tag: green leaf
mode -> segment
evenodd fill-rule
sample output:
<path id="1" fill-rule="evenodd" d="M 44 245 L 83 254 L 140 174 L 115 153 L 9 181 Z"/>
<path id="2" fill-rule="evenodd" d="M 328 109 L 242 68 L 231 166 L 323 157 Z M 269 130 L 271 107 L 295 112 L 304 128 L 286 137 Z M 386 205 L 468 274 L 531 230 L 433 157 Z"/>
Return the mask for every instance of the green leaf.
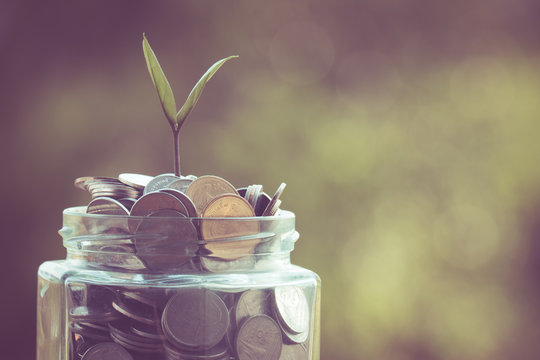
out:
<path id="1" fill-rule="evenodd" d="M 173 93 L 170 85 L 160 65 L 154 52 L 147 41 L 145 34 L 143 34 L 143 51 L 150 76 L 156 89 L 164 112 L 170 124 L 174 131 L 178 131 L 179 125 L 176 119 L 176 105 Z"/>
<path id="2" fill-rule="evenodd" d="M 176 119 L 178 126 L 181 126 L 184 121 L 193 109 L 197 103 L 206 84 L 225 62 L 233 58 L 237 58 L 239 56 L 235 55 L 223 59 L 218 61 L 211 66 L 201 78 L 194 87 L 191 91 L 186 101 L 176 115 Z"/>

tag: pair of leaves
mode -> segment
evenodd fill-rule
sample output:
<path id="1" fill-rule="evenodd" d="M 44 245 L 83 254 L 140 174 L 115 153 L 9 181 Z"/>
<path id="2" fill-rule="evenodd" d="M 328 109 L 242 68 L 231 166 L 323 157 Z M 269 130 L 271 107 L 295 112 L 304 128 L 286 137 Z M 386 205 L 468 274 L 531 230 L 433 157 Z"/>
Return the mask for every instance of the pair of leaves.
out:
<path id="1" fill-rule="evenodd" d="M 177 109 L 174 96 L 170 85 L 160 65 L 154 52 L 150 46 L 144 34 L 143 35 L 143 50 L 149 72 L 153 83 L 157 91 L 164 112 L 174 132 L 177 133 L 185 120 L 195 106 L 199 99 L 206 84 L 225 62 L 239 56 L 230 56 L 214 63 L 199 80 L 191 91 L 187 99 L 178 112 Z"/>

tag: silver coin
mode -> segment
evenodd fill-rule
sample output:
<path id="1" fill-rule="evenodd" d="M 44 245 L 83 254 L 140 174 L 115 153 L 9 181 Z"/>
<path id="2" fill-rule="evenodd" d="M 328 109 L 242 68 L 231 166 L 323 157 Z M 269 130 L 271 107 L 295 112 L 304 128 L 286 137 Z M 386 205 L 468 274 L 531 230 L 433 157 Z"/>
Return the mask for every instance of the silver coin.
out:
<path id="1" fill-rule="evenodd" d="M 121 346 L 115 343 L 111 342 L 103 342 L 95 345 L 89 348 L 82 356 L 81 360 L 133 360 L 133 358 L 128 351 Z"/>
<path id="2" fill-rule="evenodd" d="M 120 202 L 114 199 L 107 197 L 99 197 L 92 200 L 87 207 L 86 213 L 89 214 L 119 215 L 129 215 L 128 209 Z"/>
<path id="3" fill-rule="evenodd" d="M 256 216 L 261 216 L 271 200 L 270 196 L 263 192 L 262 191 L 259 195 L 255 208 L 255 212 Z"/>
<path id="4" fill-rule="evenodd" d="M 168 209 L 164 209 L 153 212 L 140 222 L 135 230 L 134 241 L 138 257 L 141 258 L 148 268 L 155 270 L 177 268 L 185 265 L 194 257 L 198 249 L 197 236 L 197 230 L 191 221 L 178 211 Z M 152 193 L 148 195 L 159 194 L 160 193 Z"/>
<path id="5" fill-rule="evenodd" d="M 182 192 L 185 193 L 185 192 L 189 186 L 194 180 L 195 179 L 187 178 L 181 178 L 179 179 L 174 181 L 167 185 L 167 188 L 172 189 L 174 189 Z"/>
<path id="6" fill-rule="evenodd" d="M 112 303 L 112 307 L 121 314 L 134 320 L 148 325 L 154 325 L 158 323 L 159 319 L 155 308 L 145 305 L 127 298 L 122 299 L 116 298 Z"/>
<path id="7" fill-rule="evenodd" d="M 133 187 L 140 190 L 144 190 L 144 189 L 149 182 L 153 179 L 153 177 L 146 175 L 130 173 L 123 173 L 118 175 L 118 180 L 125 184 Z"/>
<path id="8" fill-rule="evenodd" d="M 180 178 L 172 174 L 160 174 L 162 175 L 158 175 L 148 182 L 144 189 L 144 194 L 150 193 L 164 188 L 174 181 L 178 180 Z"/>
<path id="9" fill-rule="evenodd" d="M 152 192 L 145 195 L 138 199 L 132 207 L 130 213 L 131 216 L 147 216 L 159 210 L 169 209 L 170 210 L 175 210 L 181 213 L 186 212 L 186 209 L 182 202 L 175 196 L 161 192 Z M 129 222 L 129 228 L 133 233 L 140 222 L 132 218 Z"/>
<path id="10" fill-rule="evenodd" d="M 283 345 L 281 353 L 279 360 L 308 360 L 308 352 L 306 348 L 303 344 L 296 344 L 292 345 Z"/>
<path id="11" fill-rule="evenodd" d="M 286 185 L 285 183 L 281 183 L 276 192 L 269 203 L 264 211 L 263 210 L 262 216 L 270 216 L 272 211 L 273 210 L 276 203 L 279 199 L 284 190 Z"/>
<path id="12" fill-rule="evenodd" d="M 191 216 L 189 211 L 184 202 L 186 199 L 190 202 L 191 202 L 187 196 L 183 193 L 177 190 L 173 189 L 165 188 L 158 191 L 161 192 L 166 193 L 171 195 L 178 199 L 182 204 L 183 206 L 183 210 L 184 211 L 176 209 L 187 217 Z"/>
<path id="13" fill-rule="evenodd" d="M 221 342 L 229 326 L 229 315 L 227 307 L 221 298 L 211 291 L 204 289 L 192 289 L 182 291 L 173 296 L 168 302 L 163 312 L 161 321 L 163 330 L 169 341 L 178 346 L 192 348 L 202 348 L 209 349 Z"/>
<path id="14" fill-rule="evenodd" d="M 116 334 L 111 332 L 110 336 L 113 341 L 117 344 L 124 348 L 132 351 L 136 353 L 151 354 L 157 353 L 159 351 L 158 349 L 141 347 L 132 343 L 133 342 L 128 342 L 123 339 Z"/>
<path id="15" fill-rule="evenodd" d="M 253 185 L 254 189 L 251 199 L 248 200 L 255 210 L 255 208 L 259 197 L 262 191 L 263 187 L 262 185 Z"/>
<path id="16" fill-rule="evenodd" d="M 301 344 L 305 342 L 308 338 L 309 332 L 309 330 L 307 330 L 298 334 L 293 334 L 289 332 L 283 327 L 282 323 L 279 323 L 280 328 L 281 326 L 284 341 L 289 344 Z"/>
<path id="17" fill-rule="evenodd" d="M 191 199 L 185 194 L 176 190 L 172 189 L 162 189 L 161 191 L 168 193 L 174 196 L 180 201 L 181 201 L 187 211 L 187 215 L 185 216 L 192 217 L 197 217 L 197 211 L 195 205 Z"/>
<path id="18" fill-rule="evenodd" d="M 232 260 L 225 260 L 210 256 L 201 256 L 200 259 L 201 263 L 205 270 L 212 272 L 226 272 L 236 270 L 249 270 L 254 268 L 256 261 L 254 256 L 249 255 Z"/>
<path id="19" fill-rule="evenodd" d="M 126 209 L 130 210 L 136 201 L 138 199 L 133 198 L 129 198 L 125 197 L 127 198 L 122 198 L 118 199 L 118 203 L 119 202 L 126 207 Z"/>
<path id="20" fill-rule="evenodd" d="M 108 331 L 102 331 L 82 324 L 77 322 L 74 322 L 70 324 L 69 328 L 73 333 L 78 334 L 83 336 L 87 339 L 97 341 L 109 341 L 110 339 Z"/>
<path id="21" fill-rule="evenodd" d="M 276 315 L 281 325 L 289 332 L 295 335 L 304 333 L 309 330 L 310 316 L 308 303 L 305 294 L 301 288 L 292 286 L 282 286 L 274 288 L 273 297 Z"/>
<path id="22" fill-rule="evenodd" d="M 257 201 L 257 200 L 262 189 L 262 185 L 251 185 L 247 187 L 245 195 L 243 196 L 250 204 L 253 208 L 255 208 Z"/>
<path id="23" fill-rule="evenodd" d="M 239 327 L 248 318 L 252 316 L 262 314 L 270 316 L 271 314 L 271 294 L 269 291 L 260 289 L 254 289 L 243 292 L 239 297 L 234 310 L 234 316 L 235 324 Z"/>
<path id="24" fill-rule="evenodd" d="M 270 317 L 266 315 L 255 315 L 245 320 L 237 333 L 236 342 L 236 350 L 239 360 L 251 360 L 255 359 L 274 360 L 278 360 L 281 352 L 282 342 L 281 330 L 274 320 Z"/>

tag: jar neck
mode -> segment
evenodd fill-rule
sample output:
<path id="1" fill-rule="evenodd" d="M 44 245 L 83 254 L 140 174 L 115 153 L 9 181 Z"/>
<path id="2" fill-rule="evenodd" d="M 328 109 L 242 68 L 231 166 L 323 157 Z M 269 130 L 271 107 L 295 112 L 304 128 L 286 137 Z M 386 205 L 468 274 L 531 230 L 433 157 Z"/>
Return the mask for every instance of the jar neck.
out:
<path id="1" fill-rule="evenodd" d="M 83 213 L 81 208 L 72 208 L 64 210 L 64 227 L 58 232 L 62 235 L 67 252 L 66 260 L 81 267 L 89 267 L 97 269 L 149 273 L 236 272 L 262 271 L 290 265 L 290 254 L 299 236 L 294 227 L 294 214 L 285 211 L 281 216 L 249 218 L 142 218 L 123 216 L 89 215 Z"/>

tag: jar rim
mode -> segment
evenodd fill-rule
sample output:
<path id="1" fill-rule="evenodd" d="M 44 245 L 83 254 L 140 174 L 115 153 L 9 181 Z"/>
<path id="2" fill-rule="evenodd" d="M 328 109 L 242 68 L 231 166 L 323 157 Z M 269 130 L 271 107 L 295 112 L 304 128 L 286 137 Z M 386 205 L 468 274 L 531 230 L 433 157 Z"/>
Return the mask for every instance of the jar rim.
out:
<path id="1" fill-rule="evenodd" d="M 212 220 L 245 221 L 267 221 L 288 220 L 295 219 L 295 214 L 290 211 L 280 209 L 276 215 L 268 216 L 238 217 L 186 217 L 181 219 L 200 220 L 207 220 L 212 219 Z M 148 219 L 147 216 L 116 215 L 100 214 L 90 214 L 86 213 L 86 206 L 77 206 L 73 207 L 69 207 L 63 210 L 63 215 L 72 216 L 78 216 L 82 218 L 95 219 L 136 219 L 142 220 L 143 219 Z M 157 220 L 174 219 L 178 217 L 173 217 L 153 216 L 152 218 Z"/>

